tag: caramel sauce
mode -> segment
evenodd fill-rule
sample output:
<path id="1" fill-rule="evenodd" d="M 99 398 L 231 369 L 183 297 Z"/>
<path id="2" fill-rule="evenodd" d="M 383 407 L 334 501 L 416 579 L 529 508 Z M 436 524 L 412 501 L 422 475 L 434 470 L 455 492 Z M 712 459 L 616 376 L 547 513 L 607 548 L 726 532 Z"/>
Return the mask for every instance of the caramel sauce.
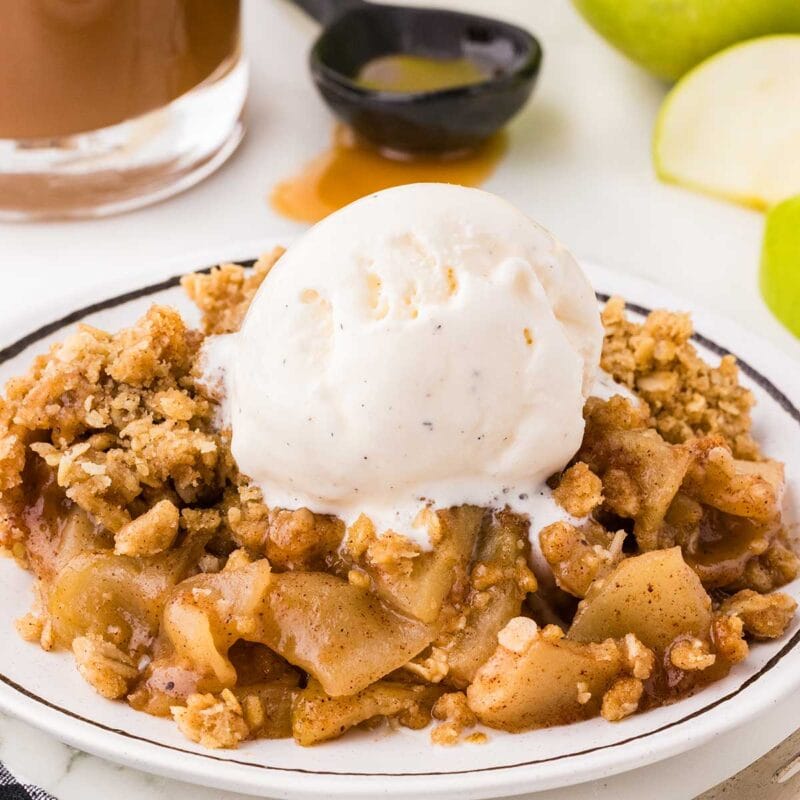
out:
<path id="1" fill-rule="evenodd" d="M 405 54 L 391 54 L 371 60 L 362 67 L 356 78 L 356 83 L 362 87 L 385 92 L 410 93 L 441 90 L 480 83 L 492 76 L 490 70 L 467 58 L 441 59 Z"/>
<path id="2" fill-rule="evenodd" d="M 670 661 L 670 647 L 656 658 L 655 668 L 651 677 L 644 681 L 644 694 L 640 702 L 639 711 L 644 711 L 670 704 L 692 696 L 710 684 L 723 678 L 729 673 L 733 665 L 718 653 L 714 664 L 704 670 L 687 672 L 676 668 Z M 692 637 L 678 636 L 673 644 Z"/>
<path id="3" fill-rule="evenodd" d="M 298 174 L 276 185 L 270 196 L 270 203 L 276 211 L 286 217 L 302 222 L 315 223 L 335 211 L 362 197 L 390 187 L 419 182 L 440 182 L 473 186 L 481 185 L 492 173 L 507 147 L 507 136 L 501 133 L 486 141 L 474 151 L 446 156 L 429 156 L 404 159 L 384 156 L 376 147 L 362 141 L 349 129 L 343 126 L 336 126 L 332 146 L 304 166 Z"/>
<path id="4" fill-rule="evenodd" d="M 717 511 L 707 510 L 700 527 L 700 536 L 696 547 L 685 556 L 687 562 L 696 572 L 707 588 L 713 588 L 727 585 L 738 578 L 745 563 L 765 550 L 780 528 L 780 520 L 776 519 L 774 523 L 759 524 L 747 518 L 737 517 Z"/>
<path id="5" fill-rule="evenodd" d="M 164 106 L 197 85 L 238 52 L 239 44 L 239 0 L 24 0 L 0 0 L 0 138 L 17 139 L 59 137 L 109 126 Z"/>

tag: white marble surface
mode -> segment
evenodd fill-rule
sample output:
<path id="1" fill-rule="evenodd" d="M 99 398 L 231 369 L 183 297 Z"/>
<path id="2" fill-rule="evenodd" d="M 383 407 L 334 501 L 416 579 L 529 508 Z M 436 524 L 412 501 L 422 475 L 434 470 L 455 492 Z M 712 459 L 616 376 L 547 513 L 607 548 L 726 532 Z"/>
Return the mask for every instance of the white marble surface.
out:
<path id="1" fill-rule="evenodd" d="M 566 0 L 439 0 L 438 4 L 490 12 L 527 25 L 542 38 L 546 53 L 544 70 L 534 100 L 513 125 L 510 154 L 486 186 L 508 197 L 550 228 L 577 253 L 614 268 L 646 276 L 744 324 L 795 357 L 800 357 L 800 345 L 770 317 L 757 292 L 757 265 L 764 220 L 759 214 L 657 183 L 650 164 L 650 133 L 665 87 L 619 57 L 582 24 Z M 280 0 L 247 1 L 246 37 L 253 70 L 248 135 L 239 152 L 219 173 L 189 192 L 160 205 L 118 218 L 80 223 L 0 225 L 0 264 L 7 281 L 0 296 L 0 315 L 19 321 L 20 334 L 30 329 L 52 309 L 54 298 L 65 311 L 105 292 L 103 287 L 142 284 L 143 278 L 173 273 L 169 261 L 211 249 L 224 258 L 252 254 L 247 242 L 275 235 L 290 238 L 303 228 L 273 215 L 265 200 L 271 186 L 324 146 L 331 132 L 327 112 L 316 97 L 305 69 L 305 54 L 315 27 Z M 180 784 L 119 767 L 72 750 L 17 721 L 0 718 L 0 758 L 27 780 L 39 782 L 63 800 L 108 797 L 184 800 L 233 799 L 234 795 Z M 611 780 L 536 796 L 538 800 L 587 800 L 591 798 L 640 798 L 643 790 L 655 800 L 684 800 L 718 782 L 767 750 L 792 730 L 800 716 L 800 698 L 766 712 L 745 734 L 734 732 L 679 758 Z"/>

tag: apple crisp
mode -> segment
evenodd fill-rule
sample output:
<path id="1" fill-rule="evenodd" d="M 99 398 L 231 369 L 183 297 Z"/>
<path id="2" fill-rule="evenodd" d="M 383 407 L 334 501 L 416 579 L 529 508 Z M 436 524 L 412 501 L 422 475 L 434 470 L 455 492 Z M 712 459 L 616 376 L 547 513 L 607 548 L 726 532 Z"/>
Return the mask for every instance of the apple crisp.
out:
<path id="1" fill-rule="evenodd" d="M 601 366 L 641 398 L 638 406 L 619 396 L 586 402 L 584 441 L 571 463 L 549 481 L 565 518 L 541 529 L 519 514 L 467 506 L 427 511 L 423 521 L 433 547 L 429 551 L 395 532 L 379 532 L 364 515 L 352 525 L 303 509 L 270 508 L 231 455 L 229 430 L 219 428 L 215 390 L 204 382 L 199 358 L 205 337 L 237 330 L 257 289 L 282 251 L 275 250 L 249 270 L 233 265 L 184 278 L 184 288 L 203 313 L 201 330 L 194 330 L 170 307 L 154 306 L 131 327 L 112 334 L 84 324 L 33 362 L 27 373 L 9 381 L 0 405 L 0 545 L 36 578 L 36 603 L 18 623 L 19 634 L 46 649 L 71 650 L 80 673 L 97 692 L 151 714 L 173 718 L 183 735 L 206 747 L 234 747 L 246 739 L 290 737 L 309 746 L 383 719 L 416 730 L 437 719 L 432 741 L 452 745 L 477 723 L 512 732 L 600 717 L 613 722 L 689 694 L 722 677 L 748 654 L 749 642 L 780 637 L 791 623 L 797 604 L 776 589 L 797 577 L 798 565 L 782 515 L 783 465 L 762 456 L 751 432 L 752 395 L 739 384 L 735 359 L 726 355 L 715 367 L 702 360 L 692 343 L 688 316 L 656 310 L 642 323 L 630 321 L 619 298 L 609 300 L 602 315 L 606 334 Z M 551 568 L 553 585 L 540 585 L 532 571 L 531 542 Z M 479 731 L 465 740 L 484 741 Z"/>

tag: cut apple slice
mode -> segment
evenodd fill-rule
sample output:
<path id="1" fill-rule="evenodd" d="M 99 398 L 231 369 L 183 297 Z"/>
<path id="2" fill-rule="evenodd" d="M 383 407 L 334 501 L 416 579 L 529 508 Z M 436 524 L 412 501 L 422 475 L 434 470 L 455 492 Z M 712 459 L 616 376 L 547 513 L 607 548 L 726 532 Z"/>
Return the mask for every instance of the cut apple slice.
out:
<path id="1" fill-rule="evenodd" d="M 775 315 L 791 332 L 800 338 L 800 196 L 776 205 L 768 214 L 761 261 L 760 286 L 763 298 L 770 309 Z"/>
<path id="2" fill-rule="evenodd" d="M 667 96 L 657 120 L 654 137 L 654 160 L 657 173 L 661 179 L 763 210 L 800 192 L 800 35 L 779 35 L 756 39 L 733 46 L 702 63 L 685 76 Z"/>

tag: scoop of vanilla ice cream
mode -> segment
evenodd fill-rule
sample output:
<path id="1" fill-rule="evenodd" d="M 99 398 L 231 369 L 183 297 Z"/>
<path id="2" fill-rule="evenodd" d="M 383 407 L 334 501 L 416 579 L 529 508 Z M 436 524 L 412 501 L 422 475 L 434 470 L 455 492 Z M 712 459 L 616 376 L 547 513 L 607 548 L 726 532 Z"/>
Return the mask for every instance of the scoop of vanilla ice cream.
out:
<path id="1" fill-rule="evenodd" d="M 233 453 L 241 470 L 261 488 L 267 505 L 336 514 L 349 523 L 364 512 L 380 531 L 391 529 L 421 539 L 424 535 L 414 520 L 425 505 L 441 508 L 467 503 L 524 510 L 543 480 L 564 466 L 580 445 L 583 431 L 582 404 L 593 383 L 603 337 L 594 293 L 575 260 L 549 233 L 501 198 L 479 190 L 441 184 L 415 184 L 387 190 L 360 200 L 321 221 L 288 249 L 265 279 L 229 349 L 232 366 L 226 376 Z"/>

